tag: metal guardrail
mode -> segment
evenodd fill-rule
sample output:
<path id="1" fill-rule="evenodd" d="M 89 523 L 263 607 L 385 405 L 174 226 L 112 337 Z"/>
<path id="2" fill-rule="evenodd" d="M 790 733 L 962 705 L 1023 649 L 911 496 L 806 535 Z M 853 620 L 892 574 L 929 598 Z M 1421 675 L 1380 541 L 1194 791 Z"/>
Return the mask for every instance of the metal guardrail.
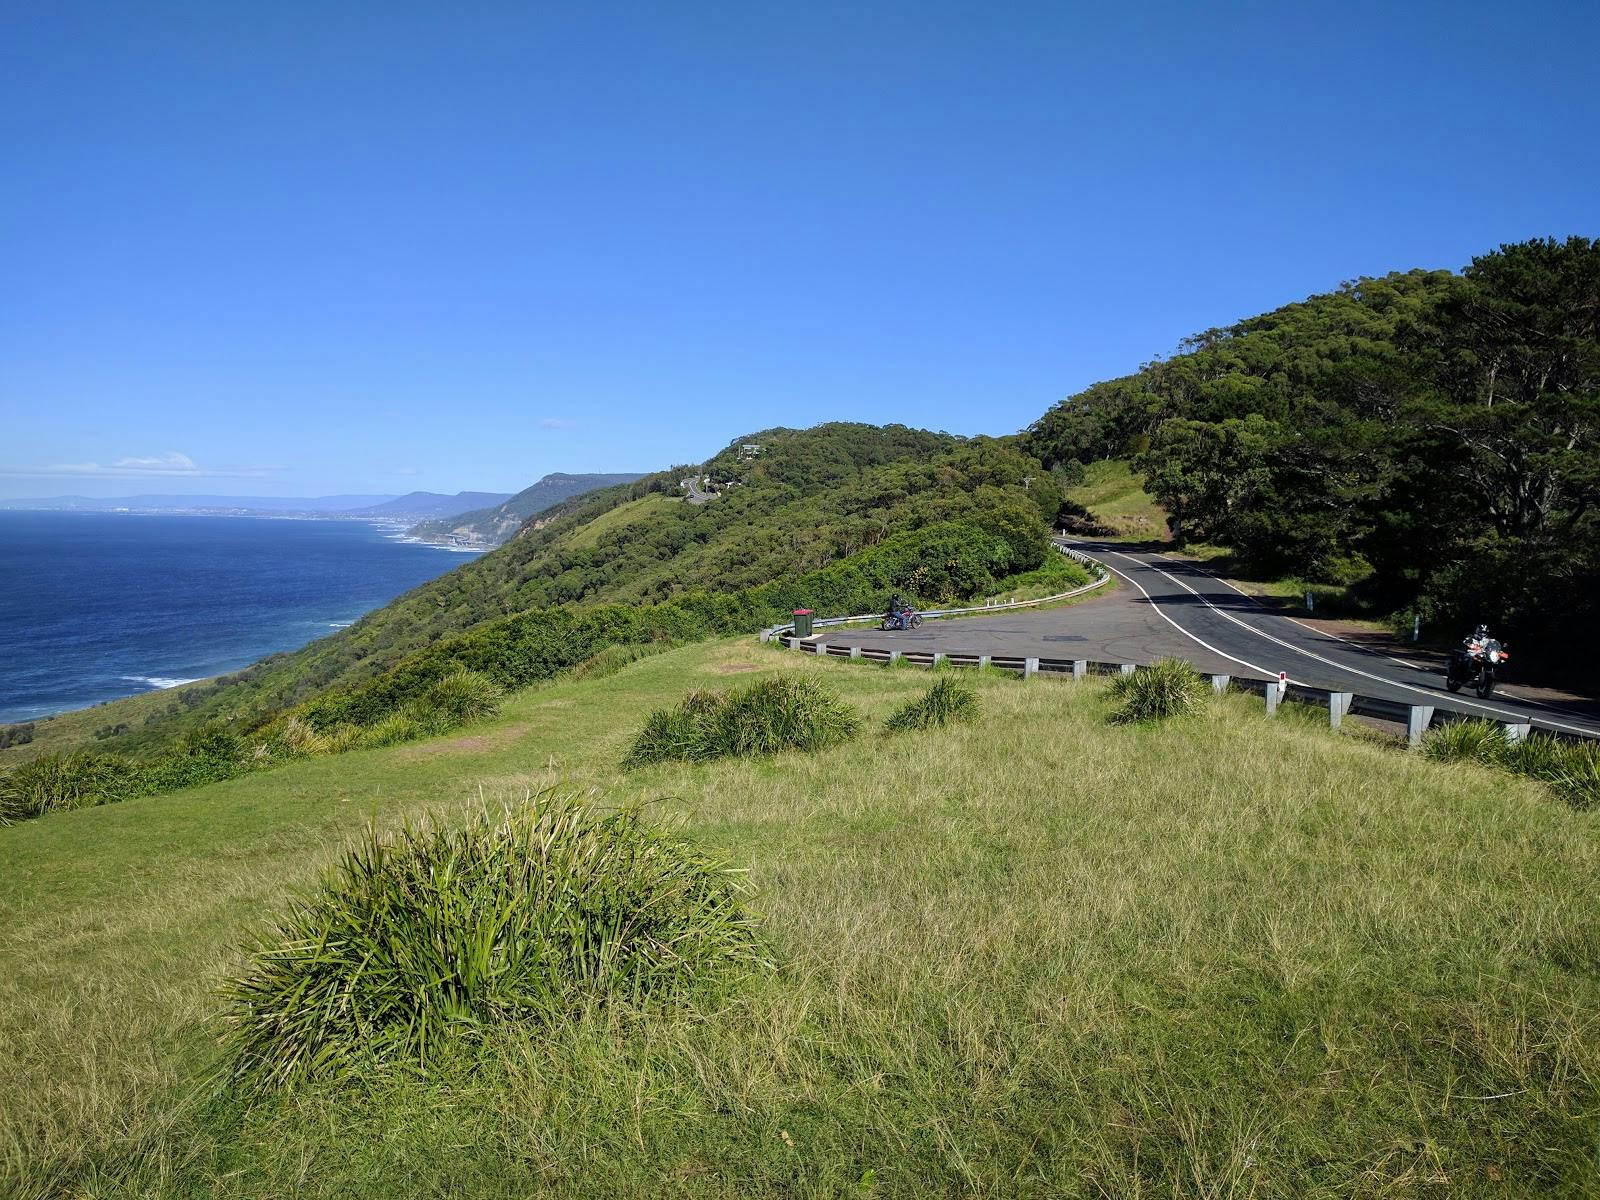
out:
<path id="1" fill-rule="evenodd" d="M 1409 744 L 1418 746 L 1429 727 L 1482 718 L 1444 704 L 1415 704 L 1256 677 L 1212 674 L 1207 677 L 1216 691 L 1239 690 L 1263 696 L 1267 716 L 1274 716 L 1281 702 L 1287 701 L 1326 707 L 1331 728 L 1339 728 L 1345 715 L 1354 715 L 1405 725 Z M 1041 675 L 1069 676 L 1078 681 L 1090 675 L 1127 675 L 1146 664 L 956 652 L 887 650 L 794 638 L 791 623 L 761 631 L 762 642 L 776 640 L 786 647 L 829 657 L 841 657 L 890 664 L 991 668 L 1016 671 L 1025 679 Z M 923 613 L 929 618 L 991 612 L 1037 606 L 1078 595 L 1106 584 L 1110 574 L 1107 568 L 1083 553 L 1060 546 L 1056 548 L 1095 570 L 1099 577 L 1092 583 L 1057 596 L 1001 605 Z M 1534 722 L 1499 722 L 1508 740 L 1519 741 L 1534 730 Z M 881 620 L 880 614 L 827 619 L 814 622 L 814 627 L 839 626 L 854 622 Z M 1540 729 L 1541 733 L 1566 739 L 1582 739 L 1594 736 L 1553 729 Z"/>
<path id="2" fill-rule="evenodd" d="M 1053 546 L 1064 555 L 1087 567 L 1095 577 L 1090 583 L 1062 593 L 1042 598 L 973 607 L 927 611 L 918 613 L 924 620 L 1000 612 L 1035 607 L 1068 599 L 1098 589 L 1110 581 L 1111 573 L 1102 563 L 1076 550 L 1053 542 Z M 883 614 L 875 613 L 841 617 L 827 618 L 813 621 L 813 628 L 835 627 L 861 622 L 874 622 L 883 620 Z M 760 632 L 760 641 L 766 642 L 793 634 L 794 626 L 793 622 L 764 629 Z"/>

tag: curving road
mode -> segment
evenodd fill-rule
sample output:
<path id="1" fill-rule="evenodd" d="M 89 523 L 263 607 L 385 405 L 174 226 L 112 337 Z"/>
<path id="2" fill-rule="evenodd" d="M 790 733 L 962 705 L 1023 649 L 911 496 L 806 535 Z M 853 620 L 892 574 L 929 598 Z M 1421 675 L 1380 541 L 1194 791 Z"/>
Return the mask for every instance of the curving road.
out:
<path id="1" fill-rule="evenodd" d="M 1555 703 L 1508 691 L 1482 702 L 1470 693 L 1449 694 L 1437 669 L 1363 647 L 1274 611 L 1193 564 L 1113 543 L 1071 542 L 1063 544 L 1099 559 L 1122 580 L 1124 586 L 1104 598 L 1060 609 L 929 623 L 914 631 L 892 633 L 837 630 L 823 633 L 818 640 L 905 651 L 979 652 L 1005 656 L 1149 662 L 1160 656 L 1182 657 L 1203 671 L 1273 679 L 1282 670 L 1296 683 L 1411 704 L 1430 704 L 1498 721 L 1529 722 L 1541 728 L 1600 737 L 1600 704 L 1582 701 Z"/>

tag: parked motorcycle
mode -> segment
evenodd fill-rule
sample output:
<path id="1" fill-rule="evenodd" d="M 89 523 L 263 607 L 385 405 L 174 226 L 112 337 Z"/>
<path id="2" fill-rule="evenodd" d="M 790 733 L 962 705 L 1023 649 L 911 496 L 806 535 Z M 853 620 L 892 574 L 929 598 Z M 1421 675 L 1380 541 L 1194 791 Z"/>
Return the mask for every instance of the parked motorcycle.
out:
<path id="1" fill-rule="evenodd" d="M 1470 686 L 1480 698 L 1489 699 L 1495 686 L 1497 670 L 1509 661 L 1509 653 L 1493 638 L 1471 638 L 1464 645 L 1451 651 L 1446 669 L 1446 688 L 1453 693 L 1459 692 L 1464 686 Z"/>

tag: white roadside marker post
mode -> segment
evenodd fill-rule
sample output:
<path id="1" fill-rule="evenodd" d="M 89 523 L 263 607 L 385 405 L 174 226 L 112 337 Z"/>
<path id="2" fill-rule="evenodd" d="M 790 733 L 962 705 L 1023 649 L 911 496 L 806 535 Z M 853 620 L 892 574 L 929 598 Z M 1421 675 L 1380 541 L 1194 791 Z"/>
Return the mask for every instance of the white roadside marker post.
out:
<path id="1" fill-rule="evenodd" d="M 1273 683 L 1269 683 L 1266 689 L 1266 712 L 1268 717 L 1275 716 L 1279 705 L 1286 693 L 1288 684 L 1286 672 L 1280 671 L 1277 681 Z"/>

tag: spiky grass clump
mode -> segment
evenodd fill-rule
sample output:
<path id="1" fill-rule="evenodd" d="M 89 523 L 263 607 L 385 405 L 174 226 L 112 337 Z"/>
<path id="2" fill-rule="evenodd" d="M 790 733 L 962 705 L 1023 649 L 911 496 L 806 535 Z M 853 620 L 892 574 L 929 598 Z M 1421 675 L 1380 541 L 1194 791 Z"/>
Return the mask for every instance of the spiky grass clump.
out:
<path id="1" fill-rule="evenodd" d="M 498 714 L 504 691 L 488 677 L 465 669 L 459 669 L 434 682 L 419 701 L 420 709 L 444 729 L 490 719 Z"/>
<path id="2" fill-rule="evenodd" d="M 1493 722 L 1470 720 L 1442 725 L 1428 730 L 1423 739 L 1422 749 L 1425 756 L 1436 761 L 1472 761 L 1488 763 L 1498 762 L 1507 745 L 1503 730 Z"/>
<path id="3" fill-rule="evenodd" d="M 54 754 L 40 756 L 0 775 L 0 825 L 57 812 L 115 802 L 136 793 L 133 765 L 119 756 L 84 751 L 64 755 Z"/>
<path id="4" fill-rule="evenodd" d="M 1161 659 L 1151 665 L 1137 667 L 1131 674 L 1114 678 L 1110 691 L 1120 705 L 1111 718 L 1118 723 L 1145 723 L 1191 714 L 1199 710 L 1210 693 L 1209 685 L 1190 664 L 1175 659 Z"/>
<path id="5" fill-rule="evenodd" d="M 669 642 L 649 642 L 645 643 L 630 643 L 608 646 L 571 667 L 563 675 L 572 680 L 603 678 L 614 674 L 635 662 L 667 651 L 674 647 Z"/>
<path id="6" fill-rule="evenodd" d="M 418 739 L 426 733 L 424 725 L 408 712 L 394 712 L 373 724 L 360 728 L 360 746 L 374 748 L 395 745 Z"/>
<path id="7" fill-rule="evenodd" d="M 777 676 L 742 688 L 719 692 L 696 691 L 688 694 L 678 706 L 652 713 L 624 762 L 629 767 L 668 760 L 703 761 L 724 757 L 770 754 L 787 749 L 814 751 L 849 739 L 859 730 L 859 717 L 832 689 L 804 676 Z"/>
<path id="8" fill-rule="evenodd" d="M 696 987 L 734 978 L 765 963 L 753 917 L 746 909 L 737 872 L 687 842 L 651 827 L 636 808 L 603 815 L 569 797 L 545 794 L 503 811 L 480 810 L 458 824 L 431 818 L 382 837 L 372 834 L 350 848 L 313 894 L 298 898 L 254 950 L 244 971 L 224 985 L 232 1078 L 249 1087 L 274 1088 L 391 1065 L 425 1063 L 444 1047 L 478 1039 L 510 1023 L 550 1023 L 589 1003 L 615 1001 L 643 1004 L 678 999 Z"/>
<path id="9" fill-rule="evenodd" d="M 1514 743 L 1507 740 L 1503 727 L 1488 721 L 1473 720 L 1452 723 L 1428 731 L 1423 743 L 1424 755 L 1438 761 L 1470 761 L 1491 765 L 1542 782 L 1566 802 L 1581 810 L 1600 806 L 1600 748 L 1589 742 L 1568 742 L 1547 734 L 1534 733 Z"/>
<path id="10" fill-rule="evenodd" d="M 977 716 L 979 705 L 977 690 L 969 683 L 950 675 L 943 675 L 921 696 L 907 702 L 890 715 L 885 724 L 886 729 L 893 732 L 920 730 L 941 727 L 958 722 L 969 722 Z"/>

